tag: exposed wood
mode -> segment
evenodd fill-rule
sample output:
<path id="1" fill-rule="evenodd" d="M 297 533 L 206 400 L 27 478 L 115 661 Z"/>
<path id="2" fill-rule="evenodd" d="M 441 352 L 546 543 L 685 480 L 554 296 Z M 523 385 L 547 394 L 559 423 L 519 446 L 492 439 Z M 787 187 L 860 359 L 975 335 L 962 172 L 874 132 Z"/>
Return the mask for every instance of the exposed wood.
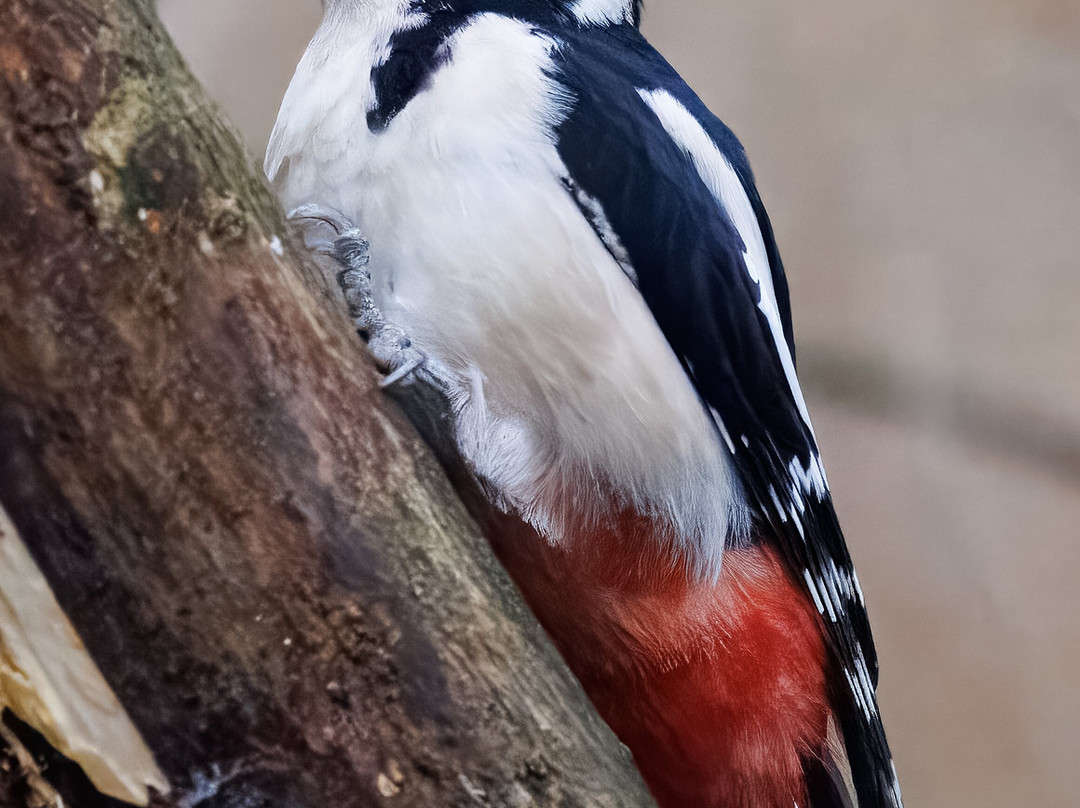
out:
<path id="1" fill-rule="evenodd" d="M 306 258 L 247 156 L 186 71 L 158 25 L 151 3 L 137 0 L 3 0 L 0 20 L 0 502 L 113 691 L 153 753 L 172 790 L 153 805 L 278 806 L 630 806 L 651 804 L 627 754 L 597 717 L 500 568 L 422 440 L 375 385 L 376 373 L 346 320 L 340 298 Z M 0 799 L 31 807 L 42 792 L 11 773 L 17 751 L 5 730 Z"/>

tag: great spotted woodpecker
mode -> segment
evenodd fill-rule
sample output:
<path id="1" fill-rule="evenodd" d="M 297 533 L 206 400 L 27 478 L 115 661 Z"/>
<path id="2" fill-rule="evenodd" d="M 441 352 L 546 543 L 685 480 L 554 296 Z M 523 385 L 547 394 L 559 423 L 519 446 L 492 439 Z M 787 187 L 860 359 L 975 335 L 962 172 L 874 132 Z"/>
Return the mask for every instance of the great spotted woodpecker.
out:
<path id="1" fill-rule="evenodd" d="M 369 239 L 370 309 L 407 339 L 415 358 L 397 363 L 434 379 L 452 400 L 456 446 L 496 506 L 520 517 L 521 530 L 492 537 L 500 557 L 605 719 L 628 747 L 663 808 L 900 807 L 901 799 L 876 703 L 877 665 L 862 596 L 833 508 L 806 406 L 796 377 L 788 291 L 773 233 L 740 143 L 638 32 L 639 0 L 324 0 L 325 16 L 286 94 L 266 157 L 266 171 L 286 207 L 314 203 L 354 224 Z"/>

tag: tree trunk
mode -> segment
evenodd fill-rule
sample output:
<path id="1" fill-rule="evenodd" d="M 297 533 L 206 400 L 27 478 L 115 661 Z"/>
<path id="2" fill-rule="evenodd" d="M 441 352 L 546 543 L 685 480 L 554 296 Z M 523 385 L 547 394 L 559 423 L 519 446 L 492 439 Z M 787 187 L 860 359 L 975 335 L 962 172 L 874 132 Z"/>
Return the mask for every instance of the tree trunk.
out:
<path id="1" fill-rule="evenodd" d="M 49 593 L 11 560 L 23 544 L 106 681 L 105 695 L 91 699 L 92 683 L 62 681 L 59 702 L 118 717 L 105 698 L 115 694 L 165 777 L 131 772 L 107 738 L 96 750 L 70 745 L 94 784 L 63 758 L 64 710 L 40 708 L 47 699 L 15 649 L 18 632 L 36 651 L 45 678 L 58 676 L 45 632 L 29 630 L 27 603 L 9 587 L 0 592 L 0 660 L 26 692 L 16 698 L 0 684 L 7 707 L 0 733 L 0 805 L 111 805 L 101 781 L 149 783 L 151 804 L 163 806 L 642 806 L 652 804 L 633 767 L 524 606 L 423 441 L 376 385 L 377 374 L 345 316 L 341 295 L 305 255 L 245 152 L 198 88 L 163 33 L 149 0 L 1 0 L 0 37 L 0 545 L 10 578 L 46 601 Z M 138 800 L 139 785 L 110 793 Z"/>

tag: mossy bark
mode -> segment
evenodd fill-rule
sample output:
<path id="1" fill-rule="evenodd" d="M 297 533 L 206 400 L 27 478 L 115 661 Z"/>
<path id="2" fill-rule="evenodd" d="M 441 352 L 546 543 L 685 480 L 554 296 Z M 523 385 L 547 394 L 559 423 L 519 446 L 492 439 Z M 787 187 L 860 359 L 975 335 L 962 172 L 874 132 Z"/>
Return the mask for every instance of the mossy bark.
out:
<path id="1" fill-rule="evenodd" d="M 3 0 L 0 19 L 0 500 L 74 627 L 153 753 L 171 788 L 153 804 L 237 806 L 631 806 L 652 804 L 627 755 L 599 719 L 515 592 L 425 444 L 376 384 L 377 374 L 347 321 L 339 295 L 305 255 L 243 148 L 191 78 L 145 0 Z M 0 803 L 40 805 L 47 787 L 10 773 L 20 765 L 4 731 Z M 68 804 L 108 804 L 86 791 L 66 795 Z"/>

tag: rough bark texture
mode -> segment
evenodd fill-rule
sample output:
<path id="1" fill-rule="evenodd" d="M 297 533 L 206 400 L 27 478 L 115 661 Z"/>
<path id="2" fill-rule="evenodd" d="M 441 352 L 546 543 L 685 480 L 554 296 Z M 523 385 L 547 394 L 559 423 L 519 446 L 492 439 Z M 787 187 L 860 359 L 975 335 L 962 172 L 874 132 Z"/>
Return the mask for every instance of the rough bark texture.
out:
<path id="1" fill-rule="evenodd" d="M 422 441 L 375 385 L 376 373 L 346 320 L 339 297 L 305 257 L 246 154 L 183 67 L 146 0 L 2 0 L 0 27 L 0 500 L 81 637 L 155 755 L 173 790 L 155 805 L 272 806 L 630 806 L 651 804 L 625 750 L 615 742 L 526 610 Z M 10 730 L 0 733 L 0 804 L 47 805 L 50 786 L 24 774 Z M 66 795 L 67 804 L 110 804 L 84 791 Z"/>

